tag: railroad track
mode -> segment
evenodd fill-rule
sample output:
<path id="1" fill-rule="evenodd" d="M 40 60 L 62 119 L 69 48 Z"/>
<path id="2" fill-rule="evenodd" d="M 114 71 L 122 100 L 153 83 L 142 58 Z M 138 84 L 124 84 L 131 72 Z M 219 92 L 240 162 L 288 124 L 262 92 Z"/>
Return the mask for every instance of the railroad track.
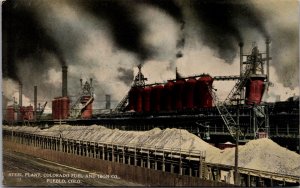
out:
<path id="1" fill-rule="evenodd" d="M 73 178 L 59 178 L 61 179 L 65 179 L 67 183 L 46 182 L 47 177 L 43 177 L 44 174 L 79 174 L 83 175 L 92 174 L 96 175 L 96 173 L 91 172 L 71 167 L 42 159 L 30 156 L 22 153 L 10 151 L 3 151 L 3 161 L 4 179 L 3 184 L 6 186 L 52 186 L 56 187 L 67 186 L 74 186 L 78 187 L 85 186 L 120 186 L 124 185 L 129 186 L 136 186 L 139 184 L 134 184 L 123 180 L 111 179 L 90 179 L 80 178 L 80 181 L 73 183 L 69 183 L 68 180 Z M 42 174 L 38 177 L 24 177 L 25 173 L 34 174 Z M 9 176 L 9 173 L 18 173 L 23 175 L 21 176 Z M 54 178 L 47 178 L 50 179 L 56 179 Z"/>

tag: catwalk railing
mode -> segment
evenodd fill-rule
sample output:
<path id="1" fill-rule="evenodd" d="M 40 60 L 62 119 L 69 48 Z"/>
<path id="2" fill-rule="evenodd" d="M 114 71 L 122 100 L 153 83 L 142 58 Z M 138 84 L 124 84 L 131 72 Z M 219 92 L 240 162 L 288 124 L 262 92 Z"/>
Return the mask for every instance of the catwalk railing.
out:
<path id="1" fill-rule="evenodd" d="M 82 140 L 69 139 L 58 136 L 41 135 L 4 128 L 3 131 L 3 141 L 9 141 L 18 145 L 23 145 L 27 147 L 40 148 L 44 150 L 39 149 L 36 151 L 51 151 L 62 154 L 66 152 L 66 156 L 74 156 L 83 157 L 87 160 L 105 161 L 114 163 L 121 165 L 129 165 L 135 168 L 147 169 L 163 173 L 168 173 L 185 177 L 197 178 L 202 180 L 211 181 L 216 183 L 221 182 L 232 184 L 233 170 L 233 166 L 220 164 L 209 163 L 205 162 L 206 153 L 202 151 L 183 150 L 172 148 L 163 148 L 140 145 L 121 145 L 108 142 L 94 142 Z M 253 185 L 258 186 L 295 185 L 299 185 L 300 181 L 300 177 L 257 170 L 239 167 L 240 185 L 251 186 Z"/>
<path id="2" fill-rule="evenodd" d="M 3 137 L 16 143 L 28 145 L 45 149 L 53 150 L 81 156 L 104 160 L 147 168 L 151 169 L 160 170 L 164 172 L 169 172 L 181 175 L 187 175 L 195 177 L 204 178 L 205 176 L 205 151 L 187 150 L 182 150 L 175 148 L 164 148 L 141 145 L 125 145 L 115 144 L 111 142 L 95 142 L 84 140 L 67 139 L 67 138 L 58 137 L 22 132 L 14 130 L 9 130 L 3 129 Z"/>

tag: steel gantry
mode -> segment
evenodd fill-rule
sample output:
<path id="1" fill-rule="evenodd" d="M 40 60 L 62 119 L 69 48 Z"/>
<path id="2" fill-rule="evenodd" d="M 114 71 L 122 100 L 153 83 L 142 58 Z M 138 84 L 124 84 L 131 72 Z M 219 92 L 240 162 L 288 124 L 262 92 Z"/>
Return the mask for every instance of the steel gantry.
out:
<path id="1" fill-rule="evenodd" d="M 142 64 L 138 65 L 138 72 L 130 88 L 137 87 L 143 87 L 141 88 L 145 87 L 145 81 L 147 81 L 147 78 L 145 78 L 141 71 L 142 65 L 140 65 Z M 112 111 L 115 112 L 123 112 L 125 109 L 128 103 L 129 91 L 128 91 L 126 95 L 123 98 L 118 104 L 114 110 Z"/>

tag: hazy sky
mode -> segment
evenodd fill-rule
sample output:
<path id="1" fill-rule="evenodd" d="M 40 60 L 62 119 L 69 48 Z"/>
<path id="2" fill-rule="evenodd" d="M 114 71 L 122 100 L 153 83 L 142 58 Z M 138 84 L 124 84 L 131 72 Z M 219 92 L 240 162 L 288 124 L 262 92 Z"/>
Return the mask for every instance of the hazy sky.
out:
<path id="1" fill-rule="evenodd" d="M 270 78 L 275 87 L 270 87 L 266 101 L 273 101 L 276 95 L 280 95 L 282 100 L 294 95 L 299 95 L 299 25 L 298 21 L 299 13 L 298 0 L 251 0 L 247 1 L 221 0 L 200 1 L 168 0 L 21 0 L 11 0 L 3 3 L 2 10 L 3 54 L 2 63 L 4 106 L 12 101 L 14 96 L 18 101 L 18 80 L 23 82 L 23 105 L 33 104 L 33 91 L 34 85 L 38 85 L 38 102 L 43 103 L 47 101 L 50 106 L 53 98 L 61 95 L 61 65 L 65 64 L 69 67 L 68 76 L 68 93 L 73 99 L 81 89 L 79 79 L 87 80 L 93 78 L 96 98 L 94 104 L 94 108 L 104 108 L 105 94 L 112 94 L 113 104 L 122 99 L 129 88 L 138 64 L 143 64 L 143 73 L 148 79 L 147 83 L 160 82 L 175 78 L 175 66 L 183 76 L 207 73 L 214 76 L 239 74 L 239 54 L 238 43 L 242 40 L 245 44 L 244 50 L 248 55 L 254 42 L 258 45 L 260 51 L 265 52 L 265 40 L 267 36 L 271 37 L 271 55 L 273 59 L 270 64 Z M 231 81 L 222 82 L 214 82 L 220 98 L 225 98 L 235 83 Z M 180 51 L 183 55 L 180 59 L 175 57 Z"/>

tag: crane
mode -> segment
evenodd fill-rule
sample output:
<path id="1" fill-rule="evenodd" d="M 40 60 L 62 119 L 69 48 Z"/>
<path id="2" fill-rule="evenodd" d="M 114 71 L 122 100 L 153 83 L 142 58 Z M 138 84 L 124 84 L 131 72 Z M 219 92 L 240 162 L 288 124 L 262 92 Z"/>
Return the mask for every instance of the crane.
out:
<path id="1" fill-rule="evenodd" d="M 47 100 L 40 108 L 39 112 L 37 112 L 37 120 L 40 120 L 43 113 L 47 104 Z"/>

